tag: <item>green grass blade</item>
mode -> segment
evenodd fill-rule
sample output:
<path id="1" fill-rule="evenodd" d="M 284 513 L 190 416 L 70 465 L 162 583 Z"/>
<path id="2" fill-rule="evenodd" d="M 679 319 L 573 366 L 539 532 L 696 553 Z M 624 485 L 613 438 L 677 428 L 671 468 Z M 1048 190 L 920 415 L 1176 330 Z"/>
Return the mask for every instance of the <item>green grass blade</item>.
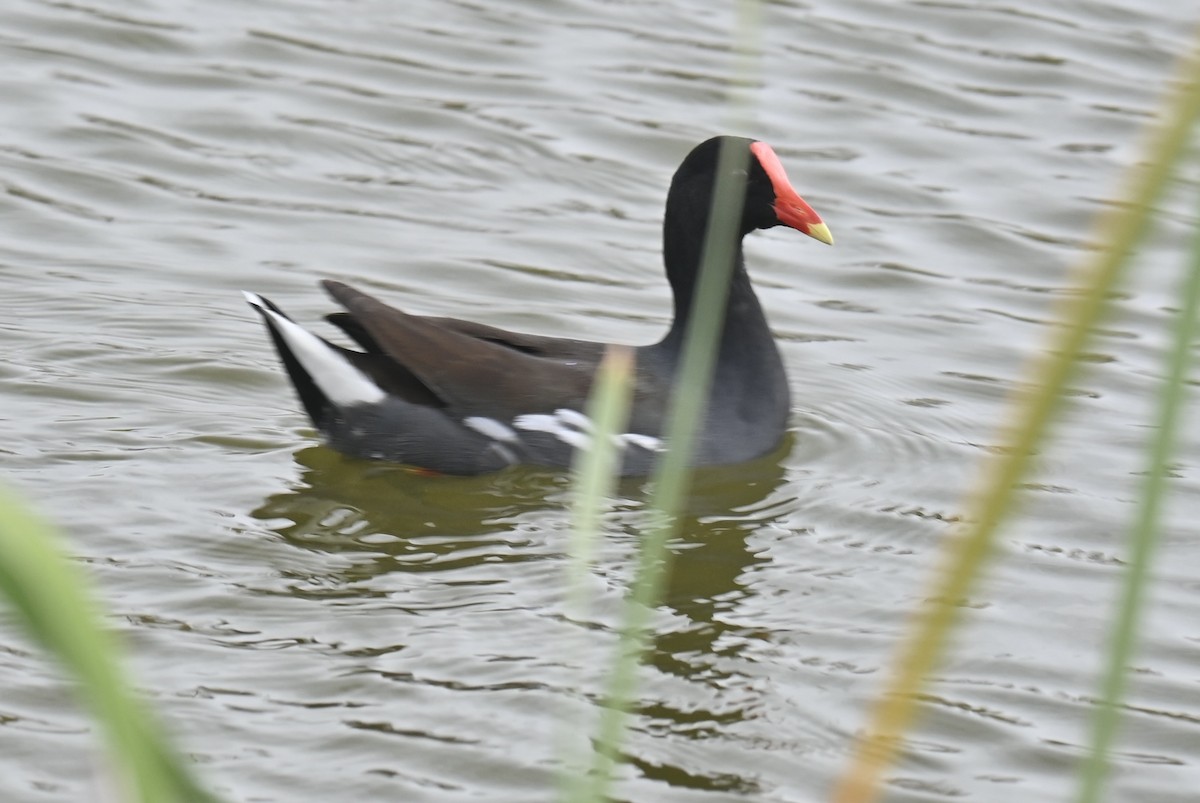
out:
<path id="1" fill-rule="evenodd" d="M 625 430 L 629 415 L 635 360 L 633 349 L 622 346 L 609 346 L 599 366 L 589 400 L 587 414 L 593 423 L 591 448 L 577 451 L 573 471 L 573 526 L 569 545 L 567 615 L 583 621 L 587 615 L 585 595 L 589 570 L 592 565 L 597 541 L 601 536 L 601 518 L 605 503 L 614 493 L 621 452 L 613 436 Z M 586 777 L 580 771 L 585 761 L 574 756 L 567 756 L 560 785 L 562 800 L 580 800 L 586 791 L 583 785 Z M 565 737 L 562 741 L 565 750 L 572 740 Z M 575 727 L 576 723 L 564 721 L 563 727 Z"/>
<path id="2" fill-rule="evenodd" d="M 1100 217 L 1098 230 L 1105 245 L 1083 264 L 1082 293 L 1069 300 L 1060 318 L 1066 325 L 1057 331 L 1047 352 L 1034 367 L 1030 391 L 1017 399 L 1012 424 L 1003 440 L 1009 446 L 987 464 L 981 489 L 968 500 L 967 531 L 951 541 L 944 567 L 929 598 L 934 600 L 919 614 L 910 635 L 901 646 L 891 678 L 872 715 L 871 722 L 857 748 L 850 767 L 833 793 L 836 803 L 867 803 L 877 798 L 883 772 L 893 759 L 901 736 L 916 716 L 916 691 L 935 664 L 958 612 L 957 601 L 964 599 L 988 554 L 994 533 L 1015 506 L 1014 492 L 1027 471 L 1087 340 L 1104 309 L 1108 296 L 1148 222 L 1150 212 L 1189 142 L 1192 127 L 1200 109 L 1200 59 L 1194 54 L 1182 63 L 1179 86 L 1152 139 L 1146 164 L 1132 171 L 1126 204 L 1112 206 Z"/>
<path id="3" fill-rule="evenodd" d="M 1192 346 L 1197 336 L 1197 310 L 1200 306 L 1200 233 L 1199 229 L 1192 245 L 1191 264 L 1181 291 L 1183 306 L 1178 315 L 1173 348 L 1168 358 L 1168 370 L 1161 396 L 1157 425 L 1148 453 L 1148 460 L 1136 519 L 1132 527 L 1130 560 L 1115 616 L 1108 662 L 1101 687 L 1101 701 L 1094 714 L 1091 754 L 1083 767 L 1079 803 L 1099 803 L 1108 767 L 1108 757 L 1119 721 L 1119 707 L 1123 700 L 1128 675 L 1127 668 L 1132 662 L 1151 561 L 1157 540 L 1162 499 L 1166 490 L 1169 461 L 1176 442 L 1179 415 L 1186 398 L 1186 386 Z"/>
<path id="4" fill-rule="evenodd" d="M 620 467 L 621 451 L 613 436 L 624 431 L 629 417 L 635 360 L 634 349 L 624 346 L 609 346 L 597 370 L 586 413 L 593 425 L 592 440 L 590 449 L 577 451 L 573 467 L 573 522 L 568 569 L 568 608 L 570 613 L 583 613 L 584 601 L 581 597 L 601 529 L 601 515 L 605 501 L 612 496 Z"/>
<path id="5" fill-rule="evenodd" d="M 116 647 L 110 634 L 105 630 L 84 590 L 87 584 L 77 566 L 63 557 L 54 543 L 52 529 L 20 503 L 12 493 L 0 488 L 0 591 L 13 603 L 29 633 L 55 656 L 77 679 L 83 696 L 104 728 L 117 769 L 111 780 L 128 799 L 140 803 L 189 803 L 212 800 L 192 779 L 182 762 L 165 747 L 162 735 L 128 687 L 116 662 Z"/>
<path id="6" fill-rule="evenodd" d="M 666 425 L 667 451 L 656 467 L 650 508 L 654 519 L 643 539 L 619 637 L 617 653 L 610 673 L 596 738 L 593 767 L 579 785 L 571 803 L 598 803 L 609 799 L 609 791 L 636 686 L 636 670 L 648 647 L 650 617 L 660 598 L 669 567 L 668 543 L 677 533 L 691 477 L 691 461 L 695 451 L 695 434 L 704 417 L 733 263 L 739 241 L 738 222 L 741 218 L 748 153 L 741 149 L 722 147 L 718 159 L 718 172 L 699 276 Z M 749 100 L 746 90 L 758 65 L 758 37 L 761 32 L 761 3 L 756 0 L 741 0 L 735 5 L 738 17 L 734 46 L 735 63 L 729 110 L 737 118 L 748 116 Z"/>
<path id="7" fill-rule="evenodd" d="M 647 647 L 649 618 L 661 594 L 669 556 L 666 544 L 675 535 L 691 475 L 690 464 L 694 453 L 696 429 L 703 420 L 738 237 L 748 153 L 742 149 L 722 147 L 718 160 L 718 175 L 699 279 L 669 414 L 666 436 L 668 449 L 655 470 L 651 504 L 656 520 L 644 537 L 620 635 L 620 644 L 610 675 L 596 741 L 596 750 L 587 793 L 579 801 L 607 801 L 629 708 L 634 694 L 636 669 Z"/>

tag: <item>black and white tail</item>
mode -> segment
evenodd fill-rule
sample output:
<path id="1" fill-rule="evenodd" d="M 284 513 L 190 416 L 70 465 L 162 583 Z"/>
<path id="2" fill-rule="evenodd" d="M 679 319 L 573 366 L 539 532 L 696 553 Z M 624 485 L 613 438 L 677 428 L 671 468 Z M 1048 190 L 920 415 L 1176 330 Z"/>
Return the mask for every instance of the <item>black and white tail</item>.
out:
<path id="1" fill-rule="evenodd" d="M 344 350 L 309 332 L 294 322 L 273 303 L 258 294 L 244 292 L 246 302 L 262 316 L 285 368 L 308 415 L 318 429 L 324 430 L 327 417 L 333 409 L 383 402 L 386 393 L 347 358 Z"/>

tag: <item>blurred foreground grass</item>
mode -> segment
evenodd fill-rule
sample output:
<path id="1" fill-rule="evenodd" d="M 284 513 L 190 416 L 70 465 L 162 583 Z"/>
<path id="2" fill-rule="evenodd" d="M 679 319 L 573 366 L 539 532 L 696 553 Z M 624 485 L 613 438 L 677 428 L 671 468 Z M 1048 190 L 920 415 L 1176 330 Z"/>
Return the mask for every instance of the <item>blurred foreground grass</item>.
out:
<path id="1" fill-rule="evenodd" d="M 880 696 L 849 769 L 833 793 L 834 803 L 867 803 L 879 797 L 881 780 L 916 715 L 921 685 L 937 663 L 960 611 L 958 602 L 966 598 L 989 554 L 996 531 L 1015 511 L 1020 501 L 1017 491 L 1046 439 L 1064 391 L 1122 273 L 1132 260 L 1138 242 L 1153 225 L 1152 212 L 1174 176 L 1182 169 L 1200 108 L 1200 43 L 1183 60 L 1159 121 L 1150 130 L 1144 160 L 1130 170 L 1120 202 L 1109 205 L 1096 221 L 1096 248 L 1085 259 L 1074 282 L 1076 294 L 1066 297 L 1057 317 L 1059 323 L 1047 348 L 1033 359 L 1027 388 L 1012 399 L 1012 416 L 1000 435 L 1001 451 L 986 463 L 979 489 L 967 502 L 965 530 L 948 541 L 944 562 L 908 636 L 900 646 L 890 682 Z M 1140 494 L 1141 512 L 1131 534 L 1131 564 L 1112 625 L 1111 647 L 1092 734 L 1092 754 L 1081 770 L 1080 800 L 1089 803 L 1100 799 L 1105 768 L 1133 650 L 1149 562 L 1156 536 L 1157 509 L 1164 489 L 1165 466 L 1191 348 L 1193 305 L 1189 300 L 1177 326 L 1177 341 L 1161 392 L 1161 414 L 1151 431 L 1159 434 L 1147 442 L 1149 470 Z M 1184 296 L 1194 294 L 1200 249 L 1199 239 Z"/>
<path id="2" fill-rule="evenodd" d="M 837 803 L 866 803 L 879 797 L 882 778 L 916 715 L 919 686 L 936 664 L 960 610 L 954 601 L 966 598 L 988 556 L 994 534 L 1019 503 L 1017 488 L 1049 432 L 1065 386 L 1141 236 L 1151 225 L 1152 209 L 1182 163 L 1200 107 L 1200 54 L 1183 62 L 1176 88 L 1151 138 L 1144 163 L 1133 170 L 1122 203 L 1110 206 L 1097 224 L 1099 247 L 1083 265 L 1076 282 L 1079 292 L 1066 300 L 1054 340 L 1033 364 L 1029 391 L 1013 400 L 1013 416 L 1001 440 L 1007 447 L 987 464 L 979 491 L 968 500 L 965 532 L 951 540 L 927 607 L 917 613 L 910 636 L 899 649 L 892 680 L 882 694 L 845 775 L 832 796 Z M 167 746 L 161 731 L 132 692 L 118 662 L 118 649 L 87 593 L 84 574 L 60 553 L 53 530 L 9 493 L 0 489 L 0 586 L 31 635 L 71 673 L 105 733 L 112 762 L 110 775 L 96 781 L 121 803 L 189 803 L 214 800 L 195 782 L 188 764 Z M 688 466 L 696 424 L 702 419 L 726 277 L 721 270 L 735 244 L 733 227 L 713 226 L 693 319 L 701 325 L 691 334 L 667 439 L 672 446 L 654 478 L 651 508 L 656 511 L 645 538 L 609 678 L 592 760 L 574 769 L 562 795 L 572 803 L 608 800 L 639 662 L 649 642 L 648 618 L 658 601 L 668 566 L 667 544 L 676 533 L 678 513 L 691 476 Z M 1175 426 L 1182 403 L 1200 299 L 1200 237 L 1180 294 L 1182 308 L 1160 398 L 1160 413 L 1147 446 L 1147 468 L 1131 539 L 1128 578 L 1117 598 L 1109 656 L 1092 734 L 1093 752 L 1081 769 L 1080 802 L 1096 803 L 1104 789 L 1106 756 L 1116 734 L 1117 718 L 1132 657 Z M 611 490 L 617 455 L 607 446 L 582 455 L 575 504 L 579 523 L 572 572 L 586 573 L 594 539 L 601 537 L 601 511 Z M 597 444 L 622 426 L 632 365 L 628 353 L 610 355 L 592 412 Z M 740 212 L 741 187 L 721 181 L 714 204 L 717 219 L 735 221 Z M 722 153 L 721 177 L 738 174 L 733 155 Z"/>
<path id="3" fill-rule="evenodd" d="M 119 662 L 116 641 L 102 625 L 84 573 L 59 550 L 55 532 L 6 489 L 0 488 L 0 591 L 16 609 L 27 632 L 67 669 L 77 682 L 80 696 L 99 722 L 106 737 L 111 763 L 105 767 L 106 773 L 93 779 L 98 791 L 93 797 L 131 803 L 197 803 L 212 800 L 193 779 L 189 764 L 168 747 L 160 729 L 133 692 Z"/>

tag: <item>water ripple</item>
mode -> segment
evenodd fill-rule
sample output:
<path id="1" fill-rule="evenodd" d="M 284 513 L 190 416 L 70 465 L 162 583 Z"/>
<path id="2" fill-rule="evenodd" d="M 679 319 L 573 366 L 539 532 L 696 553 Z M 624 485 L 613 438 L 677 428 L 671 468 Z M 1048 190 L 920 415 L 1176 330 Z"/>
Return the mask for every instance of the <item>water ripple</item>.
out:
<path id="1" fill-rule="evenodd" d="M 589 750 L 634 554 L 647 524 L 645 480 L 622 482 L 579 609 L 567 605 L 564 573 L 572 527 L 566 474 L 525 469 L 465 480 L 347 461 L 316 442 L 238 289 L 261 290 L 314 329 L 332 306 L 313 285 L 319 276 L 345 277 L 416 313 L 464 316 L 538 333 L 642 343 L 662 335 L 670 307 L 659 254 L 661 208 L 672 169 L 689 144 L 726 129 L 772 141 L 797 187 L 838 233 L 832 251 L 778 229 L 748 239 L 747 260 L 790 370 L 795 410 L 787 443 L 750 465 L 700 472 L 690 495 L 636 708 L 618 797 L 633 800 L 816 799 L 831 786 L 947 540 L 955 538 L 982 459 L 999 448 L 1002 423 L 1072 284 L 1068 267 L 1089 249 L 1091 215 L 1110 204 L 1173 59 L 1189 46 L 1191 8 L 1089 0 L 1064 6 L 858 0 L 766 6 L 762 58 L 750 80 L 731 79 L 733 8 L 579 1 L 547 5 L 362 1 L 335 12 L 312 0 L 257 5 L 22 1 L 0 11 L 0 47 L 8 57 L 0 159 L 5 315 L 0 315 L 3 451 L 10 480 L 60 521 L 135 653 L 136 677 L 216 787 L 233 799 L 290 800 L 299 778 L 309 796 L 332 800 L 545 799 L 565 749 Z M 1025 486 L 1025 514 L 1003 533 L 989 579 L 960 604 L 966 629 L 923 699 L 924 718 L 890 784 L 899 798 L 1063 798 L 1082 752 L 1112 585 L 1128 558 L 1123 540 L 1176 292 L 1166 281 L 1195 225 L 1186 182 L 1171 198 L 1063 406 L 1063 424 Z M 1194 515 L 1200 495 L 1200 435 L 1188 431 L 1171 472 L 1175 503 L 1164 522 L 1164 565 L 1125 712 L 1133 724 L 1115 758 L 1114 792 L 1128 799 L 1187 800 L 1200 781 L 1181 745 L 1196 741 Z M 9 702 L 0 713 L 0 799 L 87 798 L 92 729 L 38 654 L 4 631 L 0 674 Z M 750 101 L 732 122 L 724 99 L 736 84 Z"/>

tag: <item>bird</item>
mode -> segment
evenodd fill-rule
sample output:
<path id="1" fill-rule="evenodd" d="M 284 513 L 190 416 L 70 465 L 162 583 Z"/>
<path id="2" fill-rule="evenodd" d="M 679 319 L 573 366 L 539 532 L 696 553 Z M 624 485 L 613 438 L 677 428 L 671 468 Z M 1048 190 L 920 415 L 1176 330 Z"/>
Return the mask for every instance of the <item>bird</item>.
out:
<path id="1" fill-rule="evenodd" d="M 358 347 L 350 349 L 307 331 L 262 295 L 245 292 L 246 301 L 261 316 L 304 410 L 330 447 L 350 457 L 403 464 L 428 473 L 456 475 L 488 474 L 518 464 L 560 468 L 569 466 L 576 451 L 591 444 L 592 422 L 584 412 L 595 373 L 608 348 L 605 343 L 508 331 L 475 321 L 408 314 L 340 281 L 325 280 L 322 287 L 344 309 L 325 317 Z M 719 135 L 698 144 L 684 157 L 669 185 L 663 222 L 663 261 L 674 304 L 671 326 L 659 342 L 632 348 L 635 361 L 631 406 L 626 431 L 612 437 L 622 451 L 621 474 L 647 475 L 665 449 L 665 419 L 691 313 L 712 208 L 721 148 L 742 149 L 744 194 L 708 400 L 693 451 L 692 465 L 730 465 L 747 461 L 772 451 L 784 437 L 791 405 L 789 384 L 780 354 L 743 262 L 742 238 L 754 230 L 786 225 L 830 246 L 834 241 L 827 225 L 791 185 L 777 152 L 763 141 Z"/>

